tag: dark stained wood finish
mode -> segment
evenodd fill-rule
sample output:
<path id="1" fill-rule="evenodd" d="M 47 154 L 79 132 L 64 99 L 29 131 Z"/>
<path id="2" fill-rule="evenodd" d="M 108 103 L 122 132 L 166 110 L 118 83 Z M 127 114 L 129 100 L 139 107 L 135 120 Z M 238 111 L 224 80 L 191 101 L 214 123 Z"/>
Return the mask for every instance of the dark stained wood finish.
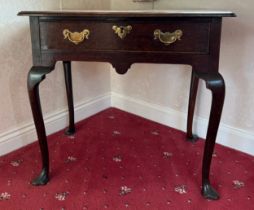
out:
<path id="1" fill-rule="evenodd" d="M 72 81 L 71 66 L 71 62 L 69 61 L 63 61 L 64 72 L 65 80 L 66 89 L 67 97 L 68 106 L 69 116 L 69 126 L 67 130 L 65 131 L 66 135 L 72 135 L 75 133 L 74 116 L 74 109 L 73 98 Z"/>
<path id="2" fill-rule="evenodd" d="M 212 102 L 209 121 L 208 125 L 208 129 L 207 133 L 205 146 L 203 159 L 202 176 L 202 193 L 204 197 L 215 200 L 219 198 L 219 194 L 212 188 L 209 180 L 210 168 L 212 157 L 213 152 L 218 129 L 221 117 L 221 115 L 223 107 L 225 95 L 225 85 L 223 77 L 218 73 L 211 74 L 197 73 L 196 72 L 196 76 L 201 79 L 202 79 L 206 82 L 206 86 L 212 93 Z"/>
<path id="3" fill-rule="evenodd" d="M 47 141 L 40 103 L 39 92 L 38 88 L 40 83 L 45 77 L 45 75 L 53 71 L 56 61 L 64 61 L 64 69 L 70 120 L 68 133 L 75 132 L 72 88 L 71 75 L 71 65 L 70 61 L 92 61 L 107 62 L 111 63 L 118 73 L 122 74 L 126 73 L 133 63 L 154 63 L 187 64 L 193 67 L 192 74 L 187 125 L 187 138 L 195 141 L 195 136 L 192 131 L 193 118 L 198 85 L 198 79 L 205 80 L 208 89 L 212 92 L 212 103 L 210 116 L 204 151 L 202 175 L 202 193 L 205 198 L 212 199 L 218 199 L 219 195 L 211 186 L 209 178 L 211 161 L 225 96 L 225 85 L 222 76 L 218 73 L 222 17 L 236 16 L 230 12 L 178 12 L 174 11 L 148 12 L 94 12 L 90 11 L 88 12 L 22 12 L 18 15 L 26 15 L 30 16 L 30 22 L 33 52 L 33 66 L 28 76 L 28 88 L 30 101 L 32 109 L 42 155 L 42 171 L 40 176 L 32 183 L 39 186 L 47 183 L 49 179 L 49 165 Z M 153 31 L 158 28 L 164 31 L 168 31 L 172 32 L 177 29 L 182 29 L 184 34 L 181 41 L 178 41 L 168 46 L 164 45 L 157 40 L 153 40 Z M 62 31 L 66 28 L 73 31 L 80 31 L 86 28 L 91 31 L 90 37 L 84 43 L 77 45 L 63 39 Z M 133 25 L 133 29 L 123 41 L 113 32 L 112 25 L 124 26 L 129 25 Z"/>
<path id="4" fill-rule="evenodd" d="M 200 19 L 201 20 L 196 20 L 190 25 L 188 20 L 186 21 L 168 21 L 164 23 L 154 22 L 155 23 L 142 21 L 139 22 L 135 21 L 128 21 L 128 25 L 132 25 L 132 31 L 126 36 L 124 40 L 120 39 L 112 30 L 112 25 L 125 26 L 127 22 L 121 21 L 112 21 L 108 22 L 90 21 L 75 20 L 71 21 L 50 21 L 40 22 L 41 46 L 41 50 L 48 52 L 58 52 L 56 51 L 79 53 L 90 51 L 114 50 L 115 51 L 146 51 L 165 52 L 192 53 L 209 54 L 209 42 L 210 20 L 206 20 Z M 158 41 L 154 41 L 154 32 L 157 28 L 165 32 L 173 32 L 178 29 L 180 29 L 184 32 L 182 39 L 174 44 L 175 45 L 168 46 Z M 76 31 L 80 32 L 85 29 L 89 29 L 91 34 L 90 34 L 89 39 L 78 45 L 73 44 L 68 40 L 63 38 L 63 29 L 68 29 L 73 32 Z"/>
<path id="5" fill-rule="evenodd" d="M 197 94 L 198 86 L 199 79 L 198 78 L 195 74 L 195 70 L 192 70 L 191 81 L 190 89 L 189 102 L 188 112 L 187 125 L 187 140 L 193 142 L 197 141 L 198 138 L 196 134 L 195 136 L 192 131 L 193 124 L 193 120 L 195 107 L 196 98 Z"/>
<path id="6" fill-rule="evenodd" d="M 132 17 L 136 18 L 143 17 L 147 18 L 148 17 L 158 18 L 159 17 L 235 17 L 234 13 L 230 11 L 226 11 L 202 10 L 142 10 L 144 11 L 136 10 L 115 11 L 109 10 L 91 10 L 93 11 L 85 10 L 81 11 L 22 11 L 18 13 L 18 15 L 23 16 L 28 16 L 53 17 L 89 17 L 87 18 L 94 17 L 103 18 L 111 17 L 109 18 L 115 17 L 119 18 L 124 17 L 128 17 L 126 18 Z"/>
<path id="7" fill-rule="evenodd" d="M 45 128 L 43 120 L 42 112 L 41 108 L 39 92 L 39 84 L 45 79 L 45 75 L 51 72 L 53 69 L 49 67 L 37 67 L 33 66 L 29 72 L 28 77 L 27 84 L 30 102 L 33 116 L 38 138 L 41 151 L 42 161 L 42 170 L 40 175 L 32 181 L 33 186 L 34 185 L 42 185 L 46 184 L 49 180 L 49 158 L 47 140 Z"/>

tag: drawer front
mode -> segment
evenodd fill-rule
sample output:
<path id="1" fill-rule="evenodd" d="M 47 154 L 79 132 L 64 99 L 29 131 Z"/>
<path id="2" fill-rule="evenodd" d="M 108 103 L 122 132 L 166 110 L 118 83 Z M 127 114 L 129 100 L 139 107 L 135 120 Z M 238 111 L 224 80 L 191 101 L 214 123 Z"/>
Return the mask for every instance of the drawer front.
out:
<path id="1" fill-rule="evenodd" d="M 206 22 L 170 21 L 162 23 L 130 22 L 107 22 L 103 23 L 90 21 L 64 21 L 60 22 L 40 22 L 41 50 L 50 50 L 74 52 L 81 52 L 94 50 L 107 51 L 152 51 L 159 52 L 192 53 L 209 53 L 209 41 L 210 23 Z M 89 39 L 83 38 L 83 34 L 73 33 L 76 32 L 81 32 L 85 30 Z M 80 41 L 84 39 L 81 43 L 75 43 L 76 36 L 81 36 L 77 38 Z M 182 35 L 176 38 L 177 31 L 181 30 Z M 155 37 L 155 30 L 162 32 Z M 126 35 L 123 27 L 130 26 L 126 32 Z M 67 28 L 67 34 L 65 38 L 63 32 Z M 120 27 L 120 34 L 116 33 L 118 27 Z M 115 27 L 113 31 L 113 26 Z"/>

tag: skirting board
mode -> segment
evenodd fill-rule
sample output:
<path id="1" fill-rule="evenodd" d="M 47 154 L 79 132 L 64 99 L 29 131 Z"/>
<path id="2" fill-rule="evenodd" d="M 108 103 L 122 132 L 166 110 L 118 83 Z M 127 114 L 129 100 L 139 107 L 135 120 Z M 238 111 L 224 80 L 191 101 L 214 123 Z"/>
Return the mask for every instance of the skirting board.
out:
<path id="1" fill-rule="evenodd" d="M 146 102 L 142 100 L 129 97 L 117 93 L 111 92 L 111 106 L 140 116 L 151 120 L 186 132 L 187 113 L 180 112 L 167 107 Z M 253 155 L 254 155 L 254 133 L 247 132 L 247 131 L 232 127 L 225 124 L 221 123 L 219 129 L 216 142 L 222 145 Z M 208 124 L 208 120 L 200 117 L 194 117 L 194 133 L 203 138 L 205 138 Z"/>
<path id="2" fill-rule="evenodd" d="M 30 123 L 11 130 L 7 132 L 0 134 L 0 156 L 8 153 L 34 142 L 37 138 L 35 130 L 34 123 L 30 121 Z M 95 114 L 101 111 L 110 107 L 111 105 L 111 97 L 110 92 L 102 96 L 98 96 L 88 101 L 84 101 L 79 103 L 75 106 L 75 121 L 77 122 Z M 68 126 L 68 113 L 67 109 L 63 109 L 65 110 L 58 111 L 52 114 L 48 115 L 44 117 L 47 135 L 54 133 Z"/>
<path id="3" fill-rule="evenodd" d="M 120 109 L 157 122 L 186 132 L 186 124 L 187 114 L 182 112 L 177 111 L 164 106 L 149 103 L 142 100 L 125 96 L 112 92 L 92 99 L 88 101 L 85 101 L 75 105 L 75 120 L 78 121 L 82 120 L 99 112 L 112 106 Z M 249 154 L 254 155 L 254 134 L 243 130 L 226 125 L 221 122 L 217 138 L 217 143 Z M 20 148 L 35 141 L 37 138 L 33 122 L 11 130 L 7 132 L 0 134 L 0 156 Z M 68 125 L 68 116 L 67 109 L 65 109 L 46 116 L 45 117 L 45 124 L 47 135 L 54 133 L 64 128 Z M 207 119 L 196 117 L 194 120 L 194 130 L 200 137 L 205 138 L 208 123 Z"/>

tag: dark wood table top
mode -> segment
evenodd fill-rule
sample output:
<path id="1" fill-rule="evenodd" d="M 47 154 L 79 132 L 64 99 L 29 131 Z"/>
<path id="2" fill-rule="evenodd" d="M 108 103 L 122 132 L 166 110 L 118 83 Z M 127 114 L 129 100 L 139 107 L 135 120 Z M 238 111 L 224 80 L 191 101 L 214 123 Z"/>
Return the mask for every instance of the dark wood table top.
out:
<path id="1" fill-rule="evenodd" d="M 91 16 L 118 17 L 125 17 L 123 16 L 130 17 L 233 17 L 237 16 L 232 12 L 231 11 L 211 10 L 62 10 L 55 10 L 53 11 L 22 11 L 17 14 L 20 16 L 76 16 L 83 17 Z"/>

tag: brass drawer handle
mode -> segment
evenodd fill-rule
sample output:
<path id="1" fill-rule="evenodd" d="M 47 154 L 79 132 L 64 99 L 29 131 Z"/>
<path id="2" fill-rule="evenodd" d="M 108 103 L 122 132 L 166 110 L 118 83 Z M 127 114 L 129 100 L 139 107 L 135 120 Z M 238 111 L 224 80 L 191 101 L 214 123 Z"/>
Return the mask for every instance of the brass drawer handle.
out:
<path id="1" fill-rule="evenodd" d="M 115 25 L 112 27 L 112 28 L 115 33 L 122 39 L 124 39 L 128 33 L 130 33 L 132 29 L 132 26 L 128 25 L 129 26 L 119 26 L 119 27 Z"/>
<path id="2" fill-rule="evenodd" d="M 64 39 L 67 39 L 67 37 L 69 41 L 77 45 L 78 44 L 84 41 L 84 40 L 89 38 L 90 32 L 88 29 L 85 29 L 81 32 L 72 32 L 67 29 L 64 29 L 63 31 Z"/>
<path id="3" fill-rule="evenodd" d="M 156 29 L 154 32 L 154 37 L 155 41 L 157 39 L 161 40 L 159 41 L 165 44 L 165 45 L 169 45 L 177 41 L 177 40 L 181 40 L 182 34 L 183 36 L 183 31 L 181 30 L 175 30 L 177 31 L 170 33 L 171 32 L 167 32 L 163 33 L 160 29 Z"/>

